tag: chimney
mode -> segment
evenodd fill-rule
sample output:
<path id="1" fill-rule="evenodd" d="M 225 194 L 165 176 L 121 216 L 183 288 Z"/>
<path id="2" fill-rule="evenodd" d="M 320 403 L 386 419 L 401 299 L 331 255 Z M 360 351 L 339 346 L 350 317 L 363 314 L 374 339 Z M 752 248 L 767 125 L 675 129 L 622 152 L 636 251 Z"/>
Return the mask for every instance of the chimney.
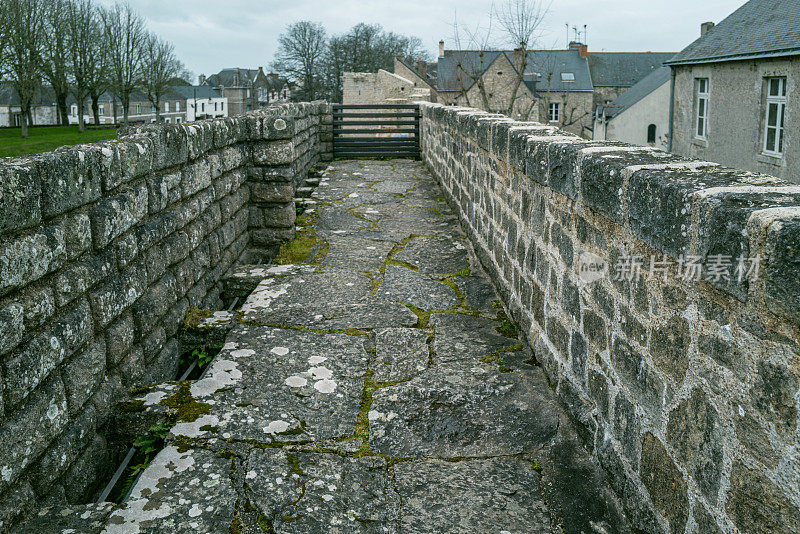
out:
<path id="1" fill-rule="evenodd" d="M 701 24 L 701 31 L 700 29 L 701 36 L 704 36 L 709 30 L 715 26 L 714 22 L 705 22 Z"/>
<path id="2" fill-rule="evenodd" d="M 239 71 L 237 68 L 233 73 L 233 86 L 237 88 L 240 84 L 240 78 Z"/>
<path id="3" fill-rule="evenodd" d="M 444 44 L 445 46 L 444 40 L 440 40 L 439 43 L 439 57 L 444 57 Z"/>
<path id="4" fill-rule="evenodd" d="M 198 78 L 198 84 L 200 85 L 204 85 L 206 78 L 204 74 L 200 74 Z"/>
<path id="5" fill-rule="evenodd" d="M 581 58 L 587 58 L 588 54 L 588 45 L 582 44 L 579 47 L 579 53 Z"/>
<path id="6" fill-rule="evenodd" d="M 569 44 L 569 50 L 579 50 L 579 48 L 581 45 L 581 43 L 576 41 L 571 41 Z"/>

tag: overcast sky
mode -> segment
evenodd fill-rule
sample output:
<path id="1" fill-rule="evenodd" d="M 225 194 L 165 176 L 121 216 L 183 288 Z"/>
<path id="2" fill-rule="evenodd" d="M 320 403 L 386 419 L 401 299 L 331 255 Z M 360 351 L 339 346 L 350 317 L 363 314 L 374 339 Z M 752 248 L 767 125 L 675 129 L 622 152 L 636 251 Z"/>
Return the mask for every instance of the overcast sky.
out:
<path id="1" fill-rule="evenodd" d="M 268 67 L 276 49 L 278 36 L 289 23 L 299 20 L 310 20 L 323 23 L 331 34 L 342 33 L 358 22 L 379 23 L 387 30 L 420 37 L 432 54 L 436 55 L 439 40 L 444 38 L 447 48 L 453 48 L 453 21 L 456 14 L 462 26 L 472 27 L 486 20 L 492 2 L 483 0 L 228 0 L 128 0 L 147 21 L 150 29 L 174 43 L 178 55 L 195 74 L 212 74 L 226 67 Z M 699 36 L 700 22 L 708 21 L 719 22 L 746 0 L 554 0 L 544 24 L 546 32 L 542 39 L 543 48 L 566 47 L 566 23 L 576 26 L 588 25 L 589 51 L 679 51 Z M 107 4 L 111 0 L 99 0 Z"/>

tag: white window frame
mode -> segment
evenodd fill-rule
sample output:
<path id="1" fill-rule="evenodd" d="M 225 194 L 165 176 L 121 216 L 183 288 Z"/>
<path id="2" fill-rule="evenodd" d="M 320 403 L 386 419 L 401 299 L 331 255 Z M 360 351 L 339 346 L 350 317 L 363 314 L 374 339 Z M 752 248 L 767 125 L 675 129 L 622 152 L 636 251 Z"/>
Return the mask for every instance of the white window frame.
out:
<path id="1" fill-rule="evenodd" d="M 141 104 L 137 103 L 136 105 L 135 103 L 135 111 L 136 115 L 140 115 L 141 113 Z"/>
<path id="2" fill-rule="evenodd" d="M 766 102 L 764 119 L 763 154 L 776 157 L 783 157 L 784 153 L 785 131 L 785 114 L 787 102 L 787 77 L 768 77 L 766 80 Z M 775 117 L 776 121 L 774 125 L 770 125 L 770 110 L 773 105 L 776 109 L 776 113 Z M 772 84 L 773 80 L 778 82 L 777 90 L 777 94 L 771 94 Z M 775 132 L 772 146 L 769 145 L 769 134 L 771 130 Z"/>
<path id="3" fill-rule="evenodd" d="M 694 138 L 702 140 L 707 140 L 710 96 L 710 82 L 709 78 L 696 78 L 696 96 L 694 130 Z"/>
<path id="4" fill-rule="evenodd" d="M 99 114 L 100 116 L 104 116 L 105 114 L 105 108 L 103 104 L 99 104 Z"/>
<path id="5" fill-rule="evenodd" d="M 175 103 L 176 108 L 175 109 L 176 112 L 180 112 L 181 110 L 180 100 Z"/>
<path id="6" fill-rule="evenodd" d="M 169 102 L 164 102 L 164 112 L 167 113 L 170 111 L 170 107 Z"/>
<path id="7" fill-rule="evenodd" d="M 553 122 L 556 123 L 560 121 L 560 102 L 550 102 L 548 105 L 548 118 L 549 122 Z"/>

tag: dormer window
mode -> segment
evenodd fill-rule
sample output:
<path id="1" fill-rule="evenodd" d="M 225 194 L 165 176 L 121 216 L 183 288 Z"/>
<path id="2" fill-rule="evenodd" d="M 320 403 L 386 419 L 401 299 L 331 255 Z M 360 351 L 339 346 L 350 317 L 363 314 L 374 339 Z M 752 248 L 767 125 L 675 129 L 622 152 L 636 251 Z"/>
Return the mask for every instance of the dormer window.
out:
<path id="1" fill-rule="evenodd" d="M 561 81 L 566 83 L 573 82 L 575 81 L 575 77 L 574 73 L 568 72 L 563 72 L 565 73 L 561 73 Z"/>

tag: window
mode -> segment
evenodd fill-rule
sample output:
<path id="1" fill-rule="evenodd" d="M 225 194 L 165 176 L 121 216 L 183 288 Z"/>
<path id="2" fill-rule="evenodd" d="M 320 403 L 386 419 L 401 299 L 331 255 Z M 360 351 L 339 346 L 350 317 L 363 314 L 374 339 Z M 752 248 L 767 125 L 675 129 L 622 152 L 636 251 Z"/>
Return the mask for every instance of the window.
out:
<path id="1" fill-rule="evenodd" d="M 205 103 L 201 103 L 201 112 L 204 113 L 205 113 Z"/>
<path id="2" fill-rule="evenodd" d="M 104 109 L 104 105 L 100 104 L 99 107 L 99 115 L 105 115 Z"/>
<path id="3" fill-rule="evenodd" d="M 656 125 L 651 123 L 648 127 L 647 132 L 647 142 L 650 143 L 655 143 L 656 141 Z"/>
<path id="4" fill-rule="evenodd" d="M 705 140 L 707 136 L 708 110 L 709 102 L 709 80 L 706 78 L 699 78 L 695 80 L 696 90 L 696 110 L 695 137 L 699 139 Z"/>
<path id="5" fill-rule="evenodd" d="M 224 102 L 220 102 L 220 106 L 221 110 L 224 110 Z"/>
<path id="6" fill-rule="evenodd" d="M 167 123 L 171 123 L 171 120 L 168 116 L 166 119 L 165 117 L 165 122 Z"/>
<path id="7" fill-rule="evenodd" d="M 175 105 L 175 110 L 176 112 L 180 112 L 181 108 L 180 102 L 176 102 Z"/>
<path id="8" fill-rule="evenodd" d="M 548 120 L 551 122 L 558 122 L 560 119 L 560 103 L 550 103 L 548 109 Z"/>
<path id="9" fill-rule="evenodd" d="M 155 105 L 151 104 L 151 113 L 154 114 L 156 113 L 156 109 Z"/>
<path id="10" fill-rule="evenodd" d="M 218 104 L 217 102 L 214 102 L 214 110 L 216 113 Z"/>
<path id="11" fill-rule="evenodd" d="M 78 115 L 77 105 L 72 105 L 71 108 L 71 115 L 76 116 Z"/>
<path id="12" fill-rule="evenodd" d="M 767 88 L 766 95 L 764 149 L 765 154 L 776 156 L 782 156 L 785 125 L 785 110 L 787 102 L 786 81 L 786 77 L 767 78 Z"/>
<path id="13" fill-rule="evenodd" d="M 180 117 L 176 117 L 175 122 L 177 123 L 175 124 L 180 123 L 181 123 L 181 119 Z"/>
<path id="14" fill-rule="evenodd" d="M 137 103 L 135 106 L 135 113 L 138 114 L 136 115 L 141 114 L 141 104 Z"/>
<path id="15" fill-rule="evenodd" d="M 575 81 L 575 77 L 574 73 L 568 72 L 563 72 L 565 73 L 561 73 L 561 81 L 564 82 L 573 82 Z"/>
<path id="16" fill-rule="evenodd" d="M 169 102 L 165 102 L 164 105 L 164 111 L 168 113 L 170 110 Z"/>

